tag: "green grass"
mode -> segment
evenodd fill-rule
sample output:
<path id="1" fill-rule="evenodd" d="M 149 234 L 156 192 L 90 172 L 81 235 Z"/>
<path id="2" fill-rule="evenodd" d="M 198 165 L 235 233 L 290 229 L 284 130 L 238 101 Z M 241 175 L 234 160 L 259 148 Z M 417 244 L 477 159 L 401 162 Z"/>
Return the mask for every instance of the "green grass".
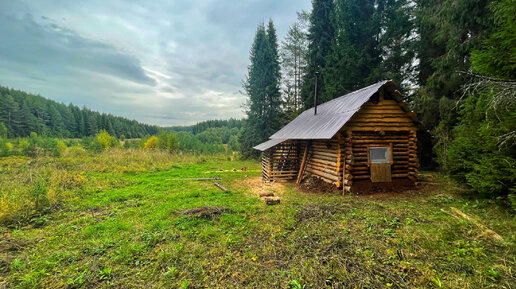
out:
<path id="1" fill-rule="evenodd" d="M 293 185 L 287 184 L 280 190 L 281 205 L 267 207 L 251 189 L 260 173 L 259 162 L 228 160 L 224 157 L 173 156 L 158 152 L 113 150 L 99 155 L 90 155 L 32 159 L 17 157 L 0 159 L 0 288 L 218 288 L 386 288 L 515 288 L 516 222 L 506 209 L 493 201 L 471 198 L 466 191 L 438 176 L 429 175 L 435 184 L 418 191 L 395 196 L 362 196 L 331 194 L 324 195 L 300 193 Z M 501 235 L 502 242 L 481 234 L 482 230 L 472 222 L 449 214 L 452 206 L 478 219 L 481 223 Z M 224 207 L 218 214 L 203 216 L 186 214 L 186 210 L 205 206 Z M 229 188 L 228 192 L 221 191 L 210 181 L 180 181 L 175 178 L 221 177 L 220 183 Z M 237 171 L 245 166 L 249 167 L 247 172 Z M 42 186 L 47 194 L 37 193 Z M 37 209 L 35 198 L 40 198 Z"/>

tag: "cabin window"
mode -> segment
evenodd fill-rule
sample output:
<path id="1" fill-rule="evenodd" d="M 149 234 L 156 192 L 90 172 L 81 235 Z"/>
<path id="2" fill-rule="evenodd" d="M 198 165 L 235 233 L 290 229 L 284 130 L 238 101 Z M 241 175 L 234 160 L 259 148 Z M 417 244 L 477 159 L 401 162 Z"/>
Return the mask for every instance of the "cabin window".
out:
<path id="1" fill-rule="evenodd" d="M 389 147 L 371 147 L 370 150 L 370 163 L 388 163 L 390 162 L 389 153 Z"/>

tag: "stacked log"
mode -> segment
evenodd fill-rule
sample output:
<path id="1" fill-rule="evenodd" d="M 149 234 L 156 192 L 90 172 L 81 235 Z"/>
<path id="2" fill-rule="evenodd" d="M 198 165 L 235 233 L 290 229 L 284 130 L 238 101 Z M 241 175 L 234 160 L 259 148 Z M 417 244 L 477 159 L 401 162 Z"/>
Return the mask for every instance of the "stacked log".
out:
<path id="1" fill-rule="evenodd" d="M 264 182 L 269 182 L 273 181 L 278 182 L 285 182 L 294 179 L 297 175 L 299 168 L 299 144 L 293 141 L 288 141 L 279 144 L 269 149 L 262 154 L 262 178 Z"/>
<path id="2" fill-rule="evenodd" d="M 272 149 L 271 149 L 264 151 L 262 154 L 262 181 L 265 182 L 269 182 L 271 181 L 269 177 L 270 175 L 272 165 L 271 161 L 272 161 L 273 152 Z"/>
<path id="3" fill-rule="evenodd" d="M 341 177 L 338 168 L 340 165 L 339 161 L 340 157 L 339 152 L 339 142 L 334 139 L 329 140 L 315 140 L 311 143 L 310 152 L 310 157 L 307 161 L 305 171 L 312 176 L 317 177 L 327 182 L 337 185 L 341 183 Z"/>

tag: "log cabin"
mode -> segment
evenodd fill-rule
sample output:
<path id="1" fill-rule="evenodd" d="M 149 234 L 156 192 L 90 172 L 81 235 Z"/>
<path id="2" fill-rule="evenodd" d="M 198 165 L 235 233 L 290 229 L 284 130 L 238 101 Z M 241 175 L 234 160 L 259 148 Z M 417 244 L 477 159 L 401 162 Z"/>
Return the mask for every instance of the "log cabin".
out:
<path id="1" fill-rule="evenodd" d="M 419 123 L 414 112 L 410 111 L 406 103 L 402 101 L 393 81 L 387 80 L 369 86 L 329 101 L 307 110 L 274 134 L 265 142 L 254 147 L 262 152 L 262 181 L 267 182 L 278 182 L 295 181 L 299 184 L 305 177 L 312 176 L 332 184 L 346 192 L 354 191 L 359 184 L 368 183 L 372 185 L 393 183 L 399 180 L 413 185 L 417 180 L 418 165 L 417 148 L 417 133 Z"/>

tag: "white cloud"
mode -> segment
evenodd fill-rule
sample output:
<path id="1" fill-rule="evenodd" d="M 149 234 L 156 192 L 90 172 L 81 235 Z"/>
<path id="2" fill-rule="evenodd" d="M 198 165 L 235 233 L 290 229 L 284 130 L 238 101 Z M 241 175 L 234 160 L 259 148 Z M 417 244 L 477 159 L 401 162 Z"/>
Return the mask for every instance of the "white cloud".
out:
<path id="1" fill-rule="evenodd" d="M 0 14 L 0 43 L 0 84 L 40 94 L 49 98 L 87 106 L 93 109 L 133 118 L 143 122 L 164 125 L 190 124 L 201 120 L 218 118 L 243 117 L 240 106 L 246 99 L 238 92 L 247 69 L 249 51 L 257 24 L 270 18 L 275 21 L 280 39 L 295 20 L 297 10 L 310 9 L 310 1 L 288 0 L 245 1 L 239 0 L 216 1 L 212 0 L 129 2 L 93 0 L 85 2 L 67 1 L 55 2 L 44 1 L 12 1 L 2 3 Z"/>

